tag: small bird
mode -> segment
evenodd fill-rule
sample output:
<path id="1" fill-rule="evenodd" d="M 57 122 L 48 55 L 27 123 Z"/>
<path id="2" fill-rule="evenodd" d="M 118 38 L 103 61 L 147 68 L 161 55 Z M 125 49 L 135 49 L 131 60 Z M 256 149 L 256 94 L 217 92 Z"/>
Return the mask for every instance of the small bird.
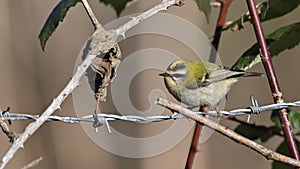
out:
<path id="1" fill-rule="evenodd" d="M 194 108 L 202 106 L 209 106 L 210 109 L 216 109 L 221 99 L 225 97 L 231 88 L 232 85 L 237 82 L 240 77 L 258 76 L 262 76 L 262 73 L 239 71 L 233 70 L 208 62 L 193 61 L 183 60 L 176 60 L 169 65 L 165 73 L 158 74 L 164 77 L 164 82 L 166 87 L 171 94 L 180 102 L 184 103 L 190 108 Z"/>

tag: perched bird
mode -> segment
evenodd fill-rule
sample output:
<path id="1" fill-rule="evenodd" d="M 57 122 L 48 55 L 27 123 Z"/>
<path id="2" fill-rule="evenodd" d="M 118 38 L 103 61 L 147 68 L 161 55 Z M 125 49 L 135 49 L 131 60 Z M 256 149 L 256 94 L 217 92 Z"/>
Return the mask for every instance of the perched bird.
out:
<path id="1" fill-rule="evenodd" d="M 190 108 L 194 108 L 202 106 L 209 106 L 210 109 L 215 109 L 219 103 L 221 99 L 225 97 L 231 88 L 232 85 L 238 81 L 239 77 L 258 76 L 262 76 L 262 74 L 260 73 L 231 70 L 227 68 L 217 65 L 213 63 L 207 62 L 180 60 L 176 60 L 169 65 L 165 73 L 158 74 L 164 77 L 164 82 L 166 87 L 171 94 L 180 102 L 184 103 Z"/>

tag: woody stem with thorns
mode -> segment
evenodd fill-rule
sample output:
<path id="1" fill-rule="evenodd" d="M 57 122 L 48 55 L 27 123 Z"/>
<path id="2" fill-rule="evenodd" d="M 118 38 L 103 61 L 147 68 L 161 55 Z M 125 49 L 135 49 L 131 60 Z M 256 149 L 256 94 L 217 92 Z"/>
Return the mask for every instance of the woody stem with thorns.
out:
<path id="1" fill-rule="evenodd" d="M 171 102 L 162 98 L 158 98 L 157 102 L 156 103 L 161 106 L 165 107 L 171 110 L 179 113 L 187 117 L 196 121 L 201 124 L 205 125 L 230 138 L 235 141 L 244 145 L 248 147 L 262 155 L 268 159 L 272 159 L 273 160 L 282 162 L 293 166 L 300 167 L 300 161 L 283 155 L 273 151 L 249 139 L 240 135 L 229 129 L 215 122 L 210 120 L 202 115 L 198 115 L 194 112 L 181 106 Z"/>
<path id="2" fill-rule="evenodd" d="M 271 56 L 266 41 L 259 17 L 254 0 L 247 0 L 247 3 L 251 17 L 257 40 L 260 46 L 261 54 L 261 59 L 266 72 L 269 83 L 273 96 L 274 102 L 276 103 L 280 103 L 284 102 L 277 78 L 275 72 L 272 62 Z M 286 109 L 282 109 L 279 111 L 279 115 L 284 134 L 289 147 L 289 149 L 292 155 L 295 159 L 300 160 L 300 158 L 298 150 L 294 136 L 292 132 L 291 126 L 289 121 L 288 116 Z"/>
<path id="3" fill-rule="evenodd" d="M 89 67 L 97 56 L 108 52 L 117 45 L 116 39 L 120 36 L 124 36 L 126 31 L 127 31 L 139 23 L 160 11 L 165 10 L 169 7 L 173 5 L 182 5 L 182 1 L 178 0 L 164 0 L 164 1 L 155 6 L 147 11 L 133 18 L 129 21 L 115 30 L 110 30 L 108 31 L 103 28 L 96 29 L 96 30 L 90 39 L 94 39 L 93 40 L 98 43 L 91 43 L 90 50 L 88 54 L 82 63 L 78 67 L 75 73 L 71 79 L 65 87 L 59 94 L 52 102 L 49 106 L 37 120 L 31 123 L 26 127 L 24 132 L 17 138 L 3 157 L 0 163 L 0 169 L 3 169 L 13 157 L 18 150 L 23 147 L 24 143 L 32 136 L 49 117 L 52 114 L 57 110 L 60 109 L 60 106 L 70 93 L 79 85 L 79 81 Z M 98 24 L 93 22 L 93 24 L 97 26 Z M 81 1 L 84 2 L 88 1 Z"/>

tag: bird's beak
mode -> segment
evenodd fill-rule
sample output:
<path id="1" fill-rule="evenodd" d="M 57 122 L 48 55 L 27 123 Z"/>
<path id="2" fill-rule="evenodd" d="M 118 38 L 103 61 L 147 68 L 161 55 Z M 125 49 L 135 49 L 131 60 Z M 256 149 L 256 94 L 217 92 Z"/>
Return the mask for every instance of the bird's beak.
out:
<path id="1" fill-rule="evenodd" d="M 165 72 L 164 73 L 160 73 L 159 76 L 161 76 L 165 77 L 169 76 L 169 74 Z"/>

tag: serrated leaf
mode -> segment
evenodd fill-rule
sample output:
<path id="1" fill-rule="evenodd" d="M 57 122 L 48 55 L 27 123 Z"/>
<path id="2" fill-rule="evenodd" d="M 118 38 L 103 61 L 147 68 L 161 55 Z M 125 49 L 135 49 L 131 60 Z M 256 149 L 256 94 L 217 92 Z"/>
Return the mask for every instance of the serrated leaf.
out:
<path id="1" fill-rule="evenodd" d="M 122 11 L 123 11 L 130 1 L 134 1 L 132 0 L 101 0 L 99 1 L 107 5 L 111 5 L 113 7 L 117 14 L 118 17 Z"/>
<path id="2" fill-rule="evenodd" d="M 209 22 L 210 16 L 211 11 L 210 0 L 196 0 L 197 5 L 200 10 L 203 11 L 206 17 L 207 22 Z"/>
<path id="3" fill-rule="evenodd" d="M 267 7 L 268 9 L 265 15 L 263 16 L 262 17 L 262 21 L 266 21 L 272 19 L 283 16 L 291 12 L 299 6 L 300 2 L 300 1 L 296 0 L 268 0 L 268 5 Z"/>
<path id="4" fill-rule="evenodd" d="M 291 154 L 290 154 L 288 145 L 286 141 L 283 142 L 277 147 L 276 152 L 277 152 L 284 155 L 291 157 Z M 290 165 L 285 164 L 277 161 L 273 161 L 272 165 L 272 169 L 292 169 L 295 168 Z M 300 147 L 300 144 L 296 139 L 296 144 L 299 150 Z"/>
<path id="5" fill-rule="evenodd" d="M 288 116 L 292 130 L 294 134 L 299 134 L 300 132 L 300 112 L 294 111 L 296 110 L 288 109 L 287 110 Z M 277 127 L 277 128 L 281 129 L 281 125 L 280 121 L 279 114 L 278 110 L 273 110 L 275 111 L 272 111 L 271 119 L 275 124 Z"/>
<path id="6" fill-rule="evenodd" d="M 269 138 L 273 136 L 272 134 L 273 128 L 274 127 L 268 127 L 260 125 L 242 124 L 240 124 L 234 131 L 248 138 L 248 139 L 255 140 L 259 139 L 263 142 L 266 142 Z"/>
<path id="7" fill-rule="evenodd" d="M 266 38 L 271 57 L 273 57 L 277 55 L 287 49 L 291 49 L 298 45 L 300 41 L 300 22 L 292 24 L 282 27 L 278 29 L 272 33 L 267 35 Z M 252 67 L 253 66 L 261 61 L 260 58 L 260 54 L 258 42 L 252 46 L 245 52 L 242 55 L 235 63 L 232 67 L 232 69 L 237 70 L 245 70 Z"/>
<path id="8" fill-rule="evenodd" d="M 81 0 L 61 0 L 52 11 L 50 15 L 48 17 L 39 35 L 39 36 L 40 43 L 43 51 L 45 48 L 46 43 L 59 24 L 59 22 L 62 22 L 68 11 L 70 7 L 75 6 Z"/>
<path id="9" fill-rule="evenodd" d="M 257 6 L 257 10 L 260 17 L 261 21 L 265 21 L 279 17 L 283 16 L 291 12 L 299 6 L 300 2 L 299 0 L 269 0 L 258 4 Z M 242 29 L 245 22 L 247 22 L 251 21 L 251 18 L 249 12 L 248 12 L 241 16 L 238 20 L 237 20 L 226 26 L 223 30 L 231 29 L 234 30 L 238 30 Z"/>

